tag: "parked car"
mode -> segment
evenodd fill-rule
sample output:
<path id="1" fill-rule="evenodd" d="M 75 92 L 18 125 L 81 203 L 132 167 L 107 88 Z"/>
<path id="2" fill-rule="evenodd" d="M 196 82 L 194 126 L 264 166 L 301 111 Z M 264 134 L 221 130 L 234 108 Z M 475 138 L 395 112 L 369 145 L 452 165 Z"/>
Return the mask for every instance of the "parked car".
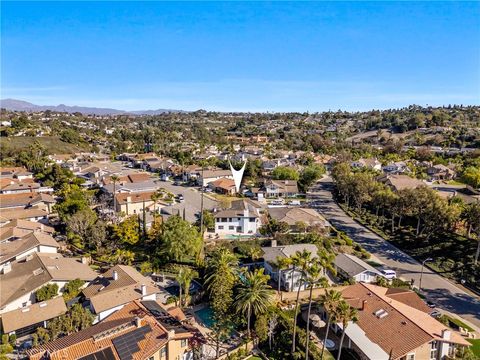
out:
<path id="1" fill-rule="evenodd" d="M 180 181 L 175 181 L 173 185 L 177 186 L 181 186 L 182 185 Z"/>
<path id="2" fill-rule="evenodd" d="M 428 307 L 432 308 L 432 309 L 436 307 L 436 304 L 431 301 L 425 301 L 425 303 L 426 303 Z"/>
<path id="3" fill-rule="evenodd" d="M 441 313 L 437 310 L 433 311 L 429 314 L 433 317 L 436 318 L 437 318 L 441 316 Z"/>
<path id="4" fill-rule="evenodd" d="M 184 202 L 184 196 L 181 194 L 180 194 L 176 196 L 177 200 L 180 202 Z"/>
<path id="5" fill-rule="evenodd" d="M 292 200 L 288 202 L 288 205 L 297 206 L 301 205 L 300 201 L 298 200 Z"/>
<path id="6" fill-rule="evenodd" d="M 386 269 L 382 269 L 381 272 L 382 276 L 387 279 L 390 280 L 394 279 L 398 276 L 396 276 L 396 272 L 394 270 Z"/>

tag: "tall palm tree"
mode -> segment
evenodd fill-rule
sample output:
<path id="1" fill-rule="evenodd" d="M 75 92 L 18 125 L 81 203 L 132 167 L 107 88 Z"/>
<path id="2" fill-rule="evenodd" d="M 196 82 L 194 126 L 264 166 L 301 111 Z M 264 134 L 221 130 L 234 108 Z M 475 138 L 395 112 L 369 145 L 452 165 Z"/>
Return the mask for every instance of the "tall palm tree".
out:
<path id="1" fill-rule="evenodd" d="M 344 339 L 347 327 L 351 321 L 356 322 L 358 313 L 356 309 L 350 306 L 347 302 L 343 300 L 338 304 L 337 311 L 337 316 L 338 316 L 337 320 L 342 323 L 342 333 L 340 341 L 338 354 L 337 356 L 337 360 L 340 360 L 342 349 Z"/>
<path id="2" fill-rule="evenodd" d="M 325 288 L 328 284 L 327 279 L 323 275 L 323 268 L 321 262 L 317 258 L 310 266 L 307 270 L 306 277 L 306 282 L 309 289 L 309 299 L 307 315 L 306 345 L 305 354 L 305 359 L 308 360 L 309 354 L 309 348 L 310 326 L 310 318 L 312 302 L 313 292 L 314 287 L 320 285 Z"/>
<path id="3" fill-rule="evenodd" d="M 245 278 L 240 283 L 237 289 L 237 295 L 235 296 L 234 303 L 238 311 L 244 314 L 246 313 L 247 319 L 247 334 L 250 339 L 250 324 L 252 315 L 257 316 L 266 312 L 270 303 L 271 305 L 272 296 L 274 292 L 268 284 L 270 278 L 269 275 L 264 274 L 264 270 L 263 268 L 257 269 L 252 272 L 250 271 L 244 273 Z"/>
<path id="4" fill-rule="evenodd" d="M 116 183 L 120 180 L 119 176 L 115 175 L 112 175 L 111 178 L 110 178 L 113 184 L 113 202 L 114 212 L 116 212 Z"/>
<path id="5" fill-rule="evenodd" d="M 303 251 L 297 251 L 295 255 L 292 258 L 294 266 L 294 270 L 293 275 L 295 275 L 295 269 L 298 269 L 300 273 L 300 278 L 298 287 L 297 292 L 294 315 L 294 324 L 292 340 L 292 354 L 295 353 L 296 347 L 296 331 L 298 315 L 298 311 L 299 299 L 301 287 L 304 281 L 306 270 L 311 262 L 312 260 L 312 253 L 309 251 L 304 249 Z M 294 280 L 292 277 L 292 284 Z"/>
<path id="6" fill-rule="evenodd" d="M 328 338 L 329 331 L 331 322 L 336 322 L 336 312 L 338 304 L 342 301 L 342 297 L 341 293 L 333 289 L 329 290 L 326 290 L 325 294 L 320 297 L 319 303 L 324 309 L 326 313 L 327 319 L 326 329 L 325 336 L 323 342 L 321 356 L 321 360 L 323 360 L 323 356 L 325 349 L 325 345 Z"/>
<path id="7" fill-rule="evenodd" d="M 292 263 L 292 259 L 288 257 L 283 258 L 281 257 L 277 257 L 276 266 L 277 264 L 278 274 L 278 293 L 280 297 L 281 291 L 281 287 L 282 271 L 288 269 Z"/>
<path id="8" fill-rule="evenodd" d="M 180 308 L 184 307 L 183 306 L 183 303 L 187 304 L 188 303 L 189 291 L 192 280 L 196 277 L 198 277 L 198 272 L 188 267 L 182 267 L 178 273 L 177 277 L 177 281 L 179 284 L 179 300 Z M 184 298 L 182 298 L 182 290 L 184 290 L 185 294 Z"/>

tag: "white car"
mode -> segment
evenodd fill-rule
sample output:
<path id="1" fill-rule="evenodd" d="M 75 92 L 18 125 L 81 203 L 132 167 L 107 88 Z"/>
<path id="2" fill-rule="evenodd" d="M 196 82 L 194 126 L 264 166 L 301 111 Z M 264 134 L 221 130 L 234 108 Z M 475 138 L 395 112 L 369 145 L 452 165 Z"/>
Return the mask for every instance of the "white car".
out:
<path id="1" fill-rule="evenodd" d="M 384 269 L 380 271 L 383 277 L 389 280 L 395 279 L 397 276 L 396 277 L 396 272 L 393 270 L 388 269 Z"/>

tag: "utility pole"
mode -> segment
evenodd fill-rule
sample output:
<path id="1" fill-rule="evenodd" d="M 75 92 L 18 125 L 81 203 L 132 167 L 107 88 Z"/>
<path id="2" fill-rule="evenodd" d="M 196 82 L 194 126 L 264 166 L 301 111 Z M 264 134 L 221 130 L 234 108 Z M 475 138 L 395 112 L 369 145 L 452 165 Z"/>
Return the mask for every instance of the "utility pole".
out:
<path id="1" fill-rule="evenodd" d="M 422 280 L 424 268 L 425 263 L 430 261 L 434 261 L 433 260 L 432 258 L 429 258 L 425 259 L 422 263 L 421 269 L 421 273 L 419 283 L 419 290 L 421 293 L 422 289 Z"/>

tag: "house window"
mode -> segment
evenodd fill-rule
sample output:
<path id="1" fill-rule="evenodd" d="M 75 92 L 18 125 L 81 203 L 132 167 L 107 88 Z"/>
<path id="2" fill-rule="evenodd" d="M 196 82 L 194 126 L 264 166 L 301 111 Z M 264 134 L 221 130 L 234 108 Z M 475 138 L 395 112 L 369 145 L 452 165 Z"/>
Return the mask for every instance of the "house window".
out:
<path id="1" fill-rule="evenodd" d="M 433 341 L 431 342 L 430 359 L 432 360 L 436 360 L 438 355 L 438 345 L 437 341 Z"/>
<path id="2" fill-rule="evenodd" d="M 227 222 L 227 218 L 221 218 L 221 222 Z"/>
<path id="3" fill-rule="evenodd" d="M 233 230 L 236 228 L 233 226 L 229 226 L 229 230 Z"/>
<path id="4" fill-rule="evenodd" d="M 228 222 L 232 222 L 234 220 L 232 218 L 228 218 Z"/>
<path id="5" fill-rule="evenodd" d="M 255 222 L 255 218 L 254 217 L 250 217 L 252 218 L 249 218 L 250 223 L 251 222 Z"/>
<path id="6" fill-rule="evenodd" d="M 160 357 L 162 358 L 166 357 L 167 349 L 166 347 L 165 347 L 161 349 L 160 352 Z"/>
<path id="7" fill-rule="evenodd" d="M 413 354 L 407 354 L 406 359 L 407 360 L 415 360 L 415 353 L 411 353 Z"/>
<path id="8" fill-rule="evenodd" d="M 218 226 L 218 228 L 219 230 L 223 230 L 224 228 L 223 224 L 222 226 Z"/>
<path id="9" fill-rule="evenodd" d="M 181 347 L 186 347 L 187 345 L 187 339 L 182 339 L 181 342 Z"/>

